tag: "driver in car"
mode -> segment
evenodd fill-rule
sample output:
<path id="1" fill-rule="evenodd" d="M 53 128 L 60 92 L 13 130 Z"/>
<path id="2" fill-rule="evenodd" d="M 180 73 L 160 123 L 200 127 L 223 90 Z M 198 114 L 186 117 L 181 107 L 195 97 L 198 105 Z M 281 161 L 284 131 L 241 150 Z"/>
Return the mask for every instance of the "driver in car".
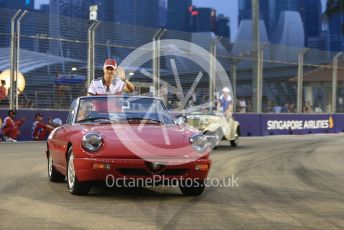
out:
<path id="1" fill-rule="evenodd" d="M 77 117 L 77 121 L 80 121 L 85 119 L 90 115 L 93 110 L 93 103 L 88 101 L 89 102 L 86 102 L 80 105 L 80 107 Z"/>

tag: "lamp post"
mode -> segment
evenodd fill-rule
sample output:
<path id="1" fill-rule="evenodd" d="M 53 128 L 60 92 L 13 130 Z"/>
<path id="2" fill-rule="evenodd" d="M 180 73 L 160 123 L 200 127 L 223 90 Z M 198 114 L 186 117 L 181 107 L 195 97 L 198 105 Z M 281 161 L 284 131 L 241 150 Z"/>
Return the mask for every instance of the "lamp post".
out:
<path id="1" fill-rule="evenodd" d="M 210 68 L 209 73 L 210 71 L 209 80 L 209 99 L 211 104 L 211 109 L 213 108 L 214 98 L 215 93 L 216 89 L 216 64 L 217 58 L 216 60 L 217 52 L 217 45 L 220 41 L 222 39 L 221 35 L 220 37 L 216 36 L 216 38 L 215 38 L 211 41 L 210 50 L 211 55 L 210 56 Z"/>
<path id="2" fill-rule="evenodd" d="M 89 8 L 90 12 L 89 19 L 92 23 L 88 29 L 88 55 L 87 59 L 88 63 L 88 68 L 86 86 L 86 91 L 89 86 L 91 82 L 94 78 L 95 72 L 95 52 L 94 48 L 95 44 L 95 31 L 98 26 L 101 22 L 97 20 L 97 13 L 98 7 L 97 5 L 93 5 Z"/>
<path id="3" fill-rule="evenodd" d="M 253 22 L 252 29 L 253 51 L 254 53 L 256 62 L 253 65 L 253 86 L 254 90 L 253 95 L 255 111 L 258 113 L 260 113 L 261 108 L 258 108 L 261 106 L 259 101 L 260 93 L 260 71 L 261 65 L 260 60 L 261 62 L 260 45 L 260 40 L 259 19 L 259 0 L 251 0 L 252 8 L 252 24 Z"/>

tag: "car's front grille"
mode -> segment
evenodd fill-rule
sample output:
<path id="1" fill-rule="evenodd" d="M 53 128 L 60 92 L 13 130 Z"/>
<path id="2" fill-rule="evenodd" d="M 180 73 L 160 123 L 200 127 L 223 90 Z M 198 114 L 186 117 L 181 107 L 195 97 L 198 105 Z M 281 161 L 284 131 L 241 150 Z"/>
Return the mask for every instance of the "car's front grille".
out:
<path id="1" fill-rule="evenodd" d="M 187 173 L 187 169 L 169 169 L 165 170 L 161 173 L 159 174 L 162 175 L 170 176 L 177 175 L 183 175 Z"/>
<path id="2" fill-rule="evenodd" d="M 139 168 L 118 168 L 118 170 L 121 174 L 131 176 L 147 176 L 152 175 L 177 176 L 183 175 L 187 173 L 187 169 L 165 169 L 158 173 L 151 172 L 145 169 Z"/>

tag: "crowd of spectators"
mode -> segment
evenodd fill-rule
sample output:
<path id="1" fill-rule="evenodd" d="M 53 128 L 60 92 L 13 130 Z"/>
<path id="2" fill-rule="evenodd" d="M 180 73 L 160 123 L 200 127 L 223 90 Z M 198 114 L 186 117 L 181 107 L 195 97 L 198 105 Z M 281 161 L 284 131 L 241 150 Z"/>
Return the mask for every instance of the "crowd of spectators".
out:
<path id="1" fill-rule="evenodd" d="M 16 117 L 16 110 L 9 110 L 6 117 L 2 120 L 0 117 L 0 141 L 11 142 L 17 142 L 18 139 L 21 133 L 21 129 L 24 122 L 26 122 L 26 118 L 22 117 L 18 119 Z M 35 120 L 32 125 L 31 135 L 32 141 L 39 141 L 46 140 L 51 131 L 56 127 L 53 123 L 53 119 L 49 116 L 46 124 L 43 120 L 44 115 L 40 113 L 36 113 L 34 117 Z"/>

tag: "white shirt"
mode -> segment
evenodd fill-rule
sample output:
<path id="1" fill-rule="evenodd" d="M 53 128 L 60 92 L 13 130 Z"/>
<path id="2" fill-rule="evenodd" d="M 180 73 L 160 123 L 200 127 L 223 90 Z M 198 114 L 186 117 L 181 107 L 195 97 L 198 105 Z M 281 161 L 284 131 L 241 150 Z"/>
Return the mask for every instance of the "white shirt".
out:
<path id="1" fill-rule="evenodd" d="M 244 100 L 239 100 L 239 107 L 244 108 L 246 108 L 246 101 Z"/>
<path id="2" fill-rule="evenodd" d="M 221 108 L 223 112 L 226 112 L 229 106 L 232 102 L 232 97 L 229 95 L 228 94 L 226 98 L 224 95 L 221 95 L 219 99 L 220 100 Z"/>
<path id="3" fill-rule="evenodd" d="M 104 83 L 102 78 L 93 80 L 92 81 L 87 92 L 94 95 L 121 95 L 123 91 L 123 86 L 124 88 L 125 84 L 120 78 L 116 77 L 115 77 L 112 82 L 109 88 Z"/>

